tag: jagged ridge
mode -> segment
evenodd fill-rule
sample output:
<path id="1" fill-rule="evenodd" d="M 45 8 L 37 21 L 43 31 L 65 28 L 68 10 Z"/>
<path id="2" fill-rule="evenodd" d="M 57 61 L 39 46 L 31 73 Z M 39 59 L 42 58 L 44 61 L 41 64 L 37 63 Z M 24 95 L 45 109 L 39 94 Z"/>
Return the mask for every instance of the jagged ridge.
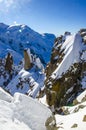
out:
<path id="1" fill-rule="evenodd" d="M 47 76 L 46 80 L 46 84 L 47 96 L 48 104 L 57 106 L 64 105 L 65 105 L 72 102 L 75 97 L 80 93 L 86 89 L 86 69 L 86 44 L 85 40 L 86 34 L 86 30 L 84 29 L 83 29 L 78 32 L 79 33 L 73 34 L 73 35 L 67 32 L 66 31 L 65 35 L 60 37 L 56 39 L 52 52 L 51 56 L 51 60 L 46 69 L 46 76 Z M 52 95 L 52 91 L 56 92 L 56 95 L 55 93 L 53 97 Z M 49 101 L 49 99 L 50 95 L 52 97 L 51 99 L 53 100 Z"/>

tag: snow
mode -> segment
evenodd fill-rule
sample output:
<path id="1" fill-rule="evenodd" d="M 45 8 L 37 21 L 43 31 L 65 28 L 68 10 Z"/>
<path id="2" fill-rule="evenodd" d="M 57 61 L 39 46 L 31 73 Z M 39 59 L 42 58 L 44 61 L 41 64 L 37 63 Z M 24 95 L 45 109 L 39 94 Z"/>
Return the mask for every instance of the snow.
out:
<path id="1" fill-rule="evenodd" d="M 58 59 L 58 55 L 53 58 L 56 60 Z"/>
<path id="2" fill-rule="evenodd" d="M 32 96 L 34 99 L 36 97 L 39 91 L 44 85 L 44 81 L 45 77 L 44 73 L 38 70 L 35 70 L 38 68 L 35 68 L 35 66 L 29 71 L 25 71 L 27 70 L 21 69 L 21 70 L 16 77 L 12 80 L 11 81 L 6 87 L 5 89 L 10 91 L 10 92 L 13 96 L 15 92 L 16 92 L 25 93 L 23 94 L 28 93 L 28 95 Z M 18 84 L 22 84 L 18 87 L 20 88 L 16 87 L 19 85 Z M 31 87 L 32 85 L 32 89 Z"/>
<path id="3" fill-rule="evenodd" d="M 83 121 L 84 116 L 86 112 L 86 107 L 84 108 L 82 108 L 84 109 L 79 111 L 79 112 L 71 114 L 72 115 L 60 116 L 62 115 L 58 115 L 54 116 L 56 117 L 57 124 L 57 127 L 59 127 L 59 130 L 64 130 L 62 129 L 67 130 L 85 130 L 86 128 L 86 122 Z M 75 128 L 73 128 L 71 127 L 75 124 L 77 124 L 77 127 Z"/>
<path id="4" fill-rule="evenodd" d="M 86 51 L 84 51 L 84 54 L 83 52 L 81 59 L 85 61 L 86 61 Z"/>
<path id="5" fill-rule="evenodd" d="M 30 63 L 32 63 L 32 61 L 30 49 L 28 49 L 27 52 L 30 59 Z"/>
<path id="6" fill-rule="evenodd" d="M 77 98 L 77 101 L 80 102 L 82 101 L 83 97 L 86 97 L 86 90 L 80 94 Z"/>
<path id="7" fill-rule="evenodd" d="M 41 70 L 45 69 L 44 68 L 39 58 L 36 58 L 35 61 L 35 65 Z"/>
<path id="8" fill-rule="evenodd" d="M 25 48 L 29 48 L 33 54 L 35 54 L 40 58 L 44 65 L 46 65 L 47 61 L 48 63 L 50 59 L 50 56 L 52 48 L 54 42 L 55 36 L 54 34 L 50 34 L 46 33 L 43 35 L 40 34 L 28 27 L 29 26 L 23 25 L 11 25 L 9 26 L 2 23 L 0 25 L 0 44 L 1 42 L 0 47 L 0 57 L 6 57 L 4 56 L 8 53 L 2 53 L 8 50 L 6 49 L 10 49 L 13 53 L 13 55 L 15 51 L 18 54 L 15 61 L 13 62 L 16 64 L 18 64 L 21 59 L 22 56 L 23 58 L 23 51 Z M 15 57 L 14 54 L 13 56 Z M 41 50 L 41 54 L 40 52 Z M 20 55 L 20 59 L 19 57 Z"/>
<path id="9" fill-rule="evenodd" d="M 29 97 L 22 94 L 16 93 L 13 98 L 11 102 L 8 101 L 4 99 L 3 101 L 0 97 L 0 130 L 6 130 L 4 129 L 9 130 L 25 130 L 23 129 L 28 130 L 46 130 L 45 124 L 45 120 L 46 121 L 48 117 L 52 115 L 51 111 L 45 106 L 37 101 Z M 2 91 L 4 91 L 0 89 L 0 93 L 2 97 L 3 96 L 1 92 Z M 3 93 L 6 95 L 6 92 Z"/>
<path id="10" fill-rule="evenodd" d="M 65 73 L 70 67 L 73 63 L 76 63 L 80 61 L 80 51 L 81 53 L 84 47 L 84 45 L 82 43 L 82 39 L 79 33 L 76 34 L 68 36 L 64 43 L 62 45 L 61 50 L 65 50 L 64 51 L 65 56 L 64 56 L 62 61 L 56 69 L 52 74 L 51 76 L 53 79 L 58 78 L 63 74 L 61 73 Z"/>
<path id="11" fill-rule="evenodd" d="M 13 98 L 11 97 L 13 96 L 11 96 L 7 93 L 0 87 L 0 100 L 5 100 L 3 101 L 11 102 Z"/>
<path id="12" fill-rule="evenodd" d="M 40 102 L 46 106 L 48 107 L 49 106 L 46 101 L 46 95 L 45 95 L 41 98 L 39 98 L 39 102 Z"/>
<path id="13" fill-rule="evenodd" d="M 86 89 L 86 77 L 85 75 L 82 79 L 81 84 L 83 89 Z"/>
<path id="14" fill-rule="evenodd" d="M 72 92 L 73 88 L 72 86 L 71 88 L 67 90 L 66 94 L 68 94 Z"/>
<path id="15" fill-rule="evenodd" d="M 66 109 L 69 113 L 68 115 L 59 115 L 57 114 L 55 115 L 57 127 L 60 129 L 58 130 L 64 130 L 62 129 L 67 130 L 85 130 L 86 128 L 86 121 L 83 121 L 84 117 L 86 114 L 86 101 L 85 101 L 82 103 L 81 101 L 83 98 L 84 97 L 86 96 L 86 89 L 84 92 L 80 94 L 77 98 L 78 101 L 81 102 L 81 103 L 80 103 L 77 105 L 70 107 L 67 106 L 62 108 Z M 75 124 L 78 125 L 74 128 L 71 127 Z"/>

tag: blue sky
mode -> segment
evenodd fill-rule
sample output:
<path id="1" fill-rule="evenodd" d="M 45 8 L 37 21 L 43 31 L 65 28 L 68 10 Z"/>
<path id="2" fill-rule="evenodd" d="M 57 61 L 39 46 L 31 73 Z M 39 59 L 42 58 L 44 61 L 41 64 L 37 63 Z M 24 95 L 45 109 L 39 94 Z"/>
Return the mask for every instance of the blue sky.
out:
<path id="1" fill-rule="evenodd" d="M 53 33 L 57 35 L 63 34 L 66 31 L 76 32 L 77 31 L 81 28 L 86 28 L 86 0 L 0 0 L 0 22 L 3 22 L 7 24 L 16 24 L 14 23 L 22 24 L 26 24 L 34 30 L 40 33 L 48 32 L 49 33 Z"/>

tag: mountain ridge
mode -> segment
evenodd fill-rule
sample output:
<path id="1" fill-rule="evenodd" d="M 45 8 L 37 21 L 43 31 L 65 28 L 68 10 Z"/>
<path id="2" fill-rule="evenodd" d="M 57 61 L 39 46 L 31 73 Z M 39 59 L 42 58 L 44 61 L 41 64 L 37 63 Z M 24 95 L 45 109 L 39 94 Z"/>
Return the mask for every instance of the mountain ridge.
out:
<path id="1" fill-rule="evenodd" d="M 6 25 L 2 23 L 0 23 L 0 46 L 1 50 L 0 57 L 5 57 L 6 54 L 11 51 L 11 52 L 14 51 L 13 55 L 15 53 L 19 53 L 19 55 L 20 55 L 18 59 L 24 58 L 23 57 L 23 50 L 26 48 L 30 48 L 30 49 L 33 54 L 38 56 L 44 64 L 45 65 L 46 65 L 50 58 L 50 55 L 54 41 L 55 37 L 55 35 L 53 34 L 44 33 L 46 34 L 40 34 L 37 32 L 33 30 L 29 27 L 26 25 Z M 40 52 L 41 49 L 41 54 Z M 17 55 L 16 58 L 17 60 Z M 4 54 L 3 52 L 4 50 Z"/>
<path id="2" fill-rule="evenodd" d="M 83 39 L 86 37 L 86 33 L 85 32 L 86 30 L 81 30 L 77 33 L 75 34 L 65 33 L 67 34 L 66 37 L 64 33 L 64 35 L 57 38 L 54 44 L 52 51 L 50 63 L 47 66 L 45 71 L 46 73 L 46 78 L 45 87 L 48 92 L 47 91 L 47 95 L 48 103 L 54 105 L 58 104 L 58 106 L 61 105 L 67 105 L 68 103 L 72 103 L 74 98 L 75 98 L 79 95 L 78 94 L 85 90 L 86 80 L 85 82 L 86 68 L 85 70 L 86 66 L 86 44 Z M 53 90 L 56 94 L 56 98 L 55 95 L 53 96 L 51 101 L 49 101 L 49 93 L 51 97 L 52 96 L 52 92 Z M 83 36 L 81 35 L 84 34 Z M 83 81 L 84 79 L 84 83 Z M 50 103 L 51 102 L 53 103 Z"/>

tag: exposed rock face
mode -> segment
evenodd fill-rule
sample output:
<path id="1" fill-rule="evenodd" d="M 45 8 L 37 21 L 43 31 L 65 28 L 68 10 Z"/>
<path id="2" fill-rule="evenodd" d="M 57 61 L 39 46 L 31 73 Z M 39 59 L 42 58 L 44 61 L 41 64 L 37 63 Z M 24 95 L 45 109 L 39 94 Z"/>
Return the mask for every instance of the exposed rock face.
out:
<path id="1" fill-rule="evenodd" d="M 0 59 L 0 87 L 6 88 L 6 86 L 10 83 L 11 79 L 12 81 L 13 79 L 18 73 L 21 69 L 21 66 L 23 65 L 14 66 L 14 63 L 11 67 L 13 68 L 9 68 L 10 64 L 8 66 L 6 60 L 7 59 L 2 58 L 4 59 Z M 9 62 L 8 61 L 8 63 L 9 63 Z M 9 91 L 8 90 L 8 92 L 9 92 Z"/>
<path id="2" fill-rule="evenodd" d="M 65 40 L 64 37 L 61 35 L 60 37 L 56 38 L 55 43 L 53 49 L 52 49 L 51 59 L 50 59 L 50 62 L 48 64 L 45 71 L 46 72 L 47 79 L 56 68 L 56 67 L 58 67 L 58 65 L 60 64 L 63 58 L 64 54 L 63 54 L 63 50 L 62 51 L 60 50 L 62 45 L 61 43 L 63 43 Z M 59 61 L 57 62 L 57 61 Z M 57 64 L 58 63 L 58 64 Z"/>
<path id="3" fill-rule="evenodd" d="M 12 71 L 13 59 L 11 54 L 9 52 L 6 58 L 5 66 L 5 70 L 9 72 L 10 73 Z"/>
<path id="4" fill-rule="evenodd" d="M 86 122 L 86 115 L 84 115 L 83 121 Z"/>
<path id="5" fill-rule="evenodd" d="M 72 102 L 78 95 L 79 94 L 86 89 L 86 79 L 85 81 L 86 75 L 86 44 L 84 39 L 86 38 L 86 29 L 82 29 L 75 35 L 71 35 L 71 33 L 67 32 L 65 32 L 64 36 L 61 36 L 56 39 L 55 42 L 54 46 L 52 50 L 51 58 L 50 62 L 47 66 L 45 71 L 46 73 L 46 78 L 45 85 L 47 90 L 51 93 L 52 91 L 56 93 L 56 96 L 52 96 L 50 94 L 46 93 L 47 97 L 46 95 L 48 101 L 47 101 L 50 106 L 52 100 L 56 101 L 52 103 L 55 107 L 58 106 L 66 105 Z M 52 97 L 53 99 L 49 100 L 50 97 Z M 57 98 L 55 99 L 54 99 L 55 97 Z"/>
<path id="6" fill-rule="evenodd" d="M 31 58 L 30 51 L 28 54 L 27 50 L 24 50 L 24 63 L 25 61 L 24 65 L 24 69 L 27 70 L 28 70 L 32 67 Z"/>

